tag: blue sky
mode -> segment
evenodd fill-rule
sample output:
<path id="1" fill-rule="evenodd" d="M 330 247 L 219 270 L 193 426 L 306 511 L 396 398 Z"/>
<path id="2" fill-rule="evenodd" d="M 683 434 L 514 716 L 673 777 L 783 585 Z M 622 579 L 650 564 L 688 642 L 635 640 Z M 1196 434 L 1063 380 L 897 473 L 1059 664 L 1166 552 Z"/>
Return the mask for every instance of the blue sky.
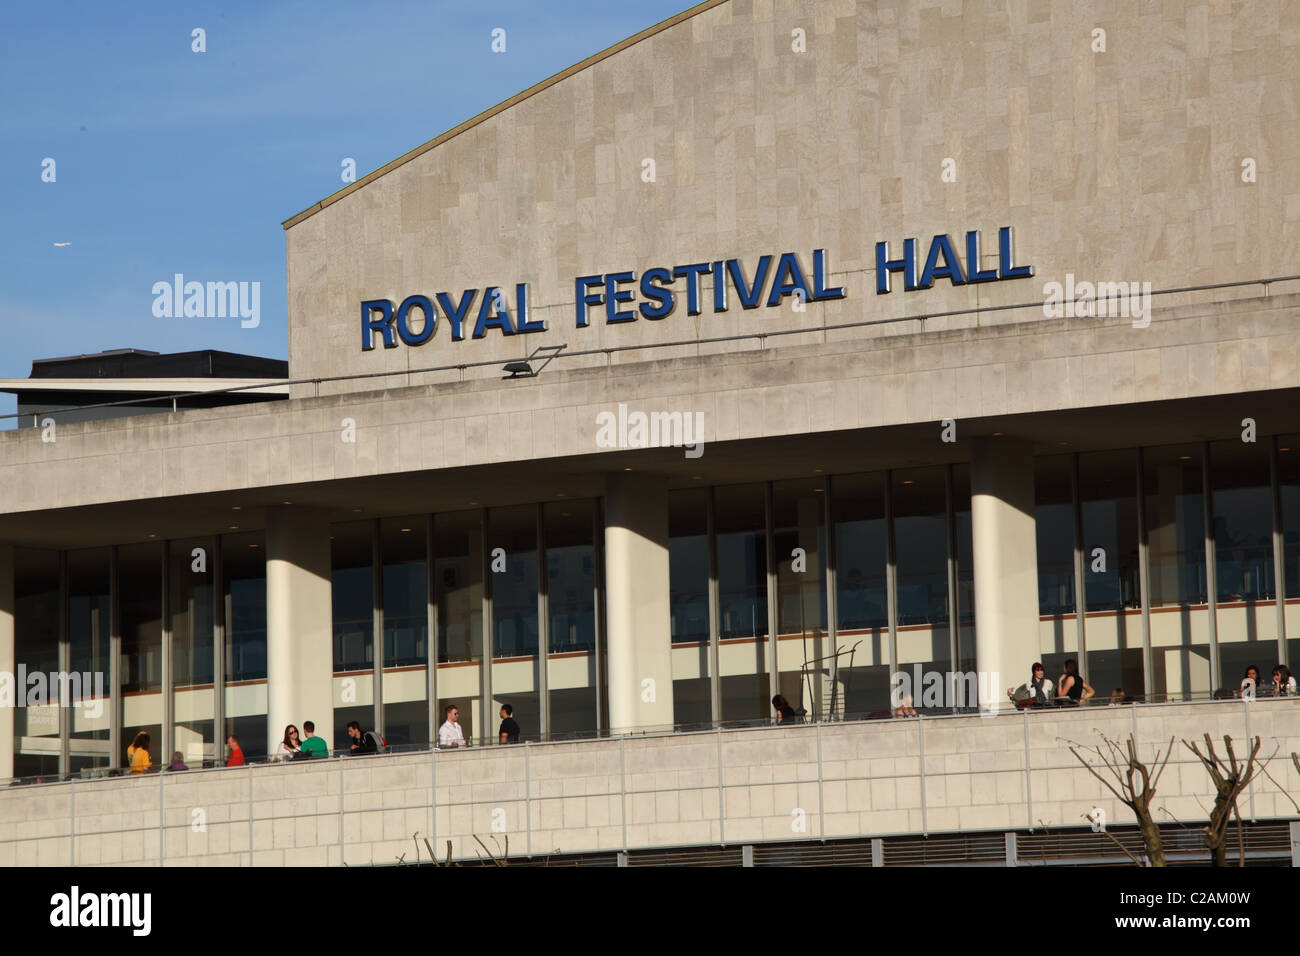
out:
<path id="1" fill-rule="evenodd" d="M 287 358 L 283 221 L 343 186 L 341 160 L 352 157 L 359 177 L 513 94 L 691 5 L 691 0 L 571 0 L 447 3 L 436 0 L 133 2 L 125 7 L 97 0 L 81 3 L 15 4 L 7 8 L 0 38 L 0 232 L 0 378 L 27 377 L 33 359 L 127 347 L 170 351 L 210 348 Z M 237 318 L 154 318 L 152 287 L 180 272 L 189 280 L 261 282 L 261 325 L 242 329 Z M 491 52 L 493 29 L 506 30 L 506 53 Z M 206 53 L 192 52 L 194 28 L 206 30 Z M 0 416 L 14 413 L 14 396 L 0 394 Z M 44 159 L 54 159 L 55 182 L 42 182 Z"/>

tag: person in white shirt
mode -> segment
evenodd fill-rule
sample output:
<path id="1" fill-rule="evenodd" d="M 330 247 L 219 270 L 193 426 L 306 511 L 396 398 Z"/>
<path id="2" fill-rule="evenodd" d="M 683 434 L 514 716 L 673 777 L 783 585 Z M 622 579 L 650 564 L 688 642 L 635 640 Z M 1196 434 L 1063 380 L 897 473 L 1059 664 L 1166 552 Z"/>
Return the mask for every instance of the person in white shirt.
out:
<path id="1" fill-rule="evenodd" d="M 285 729 L 284 737 L 280 744 L 274 757 L 274 761 L 283 761 L 291 759 L 297 756 L 300 749 L 299 733 L 295 725 L 288 725 Z"/>
<path id="2" fill-rule="evenodd" d="M 1285 665 L 1279 665 L 1272 671 L 1272 696 L 1295 696 L 1297 689 L 1296 680 Z"/>
<path id="3" fill-rule="evenodd" d="M 1045 676 L 1044 665 L 1036 661 L 1032 666 L 1030 679 L 1018 688 L 1008 688 L 1008 697 L 1019 706 L 1045 706 L 1050 702 L 1053 689 L 1053 681 Z M 1025 703 L 1032 700 L 1032 704 Z"/>
<path id="4" fill-rule="evenodd" d="M 459 722 L 459 711 L 455 704 L 447 704 L 444 709 L 445 717 L 445 723 L 440 727 L 438 744 L 440 748 L 447 749 L 468 746 Z"/>

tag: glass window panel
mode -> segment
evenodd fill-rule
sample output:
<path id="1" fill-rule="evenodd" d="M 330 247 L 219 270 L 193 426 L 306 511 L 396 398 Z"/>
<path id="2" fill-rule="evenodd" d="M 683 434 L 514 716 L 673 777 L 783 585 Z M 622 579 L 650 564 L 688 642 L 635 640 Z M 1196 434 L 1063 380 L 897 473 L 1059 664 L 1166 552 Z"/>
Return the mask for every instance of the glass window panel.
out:
<path id="1" fill-rule="evenodd" d="M 1143 448 L 1143 503 L 1149 550 L 1149 584 L 1152 655 L 1152 689 L 1154 700 L 1178 700 L 1210 696 L 1209 649 L 1201 443 Z"/>
<path id="2" fill-rule="evenodd" d="M 1214 527 L 1217 602 L 1216 633 L 1219 644 L 1220 673 L 1214 689 L 1231 693 L 1238 688 L 1246 664 L 1276 657 L 1275 585 L 1272 540 L 1272 496 L 1269 459 L 1271 440 L 1247 443 L 1234 439 L 1210 443 L 1210 466 Z"/>
<path id="3" fill-rule="evenodd" d="M 435 585 L 437 589 L 439 669 L 435 715 L 439 726 L 443 722 L 445 704 L 454 703 L 459 711 L 462 730 L 467 739 L 472 739 L 482 722 L 478 717 L 481 694 L 481 663 L 483 655 L 483 563 L 481 511 L 468 511 L 436 515 L 435 520 Z"/>
<path id="4" fill-rule="evenodd" d="M 161 658 L 162 622 L 162 542 L 149 542 L 120 547 L 118 580 L 120 608 L 121 648 L 120 668 L 122 691 L 121 709 L 122 727 L 121 753 L 114 755 L 120 766 L 127 766 L 126 750 L 140 730 L 150 735 L 149 755 L 154 766 L 162 763 L 162 681 Z"/>
<path id="5" fill-rule="evenodd" d="M 1141 606 L 1138 582 L 1138 549 L 1136 499 L 1136 454 L 1131 448 L 1122 450 L 1087 453 L 1079 455 L 1079 494 L 1082 517 L 1085 597 L 1087 612 L 1119 610 Z"/>
<path id="6" fill-rule="evenodd" d="M 1231 440 L 1212 443 L 1210 455 L 1213 499 L 1217 600 L 1221 602 L 1273 600 L 1274 595 L 1272 536 L 1272 503 L 1268 446 Z"/>
<path id="7" fill-rule="evenodd" d="M 384 734 L 390 747 L 417 747 L 429 744 L 427 666 L 428 599 L 426 542 L 427 518 L 421 515 L 381 519 L 380 532 L 383 578 L 384 673 L 383 678 Z"/>
<path id="8" fill-rule="evenodd" d="M 268 740 L 267 721 L 267 625 L 265 535 L 262 530 L 222 536 L 222 573 L 225 607 L 225 693 L 224 708 L 225 726 L 221 740 L 223 761 L 225 737 L 235 733 L 247 760 L 266 757 Z M 318 734 L 328 734 L 330 728 L 318 717 L 303 714 L 303 719 L 312 719 L 318 724 Z"/>
<path id="9" fill-rule="evenodd" d="M 334 639 L 334 668 L 336 672 L 365 671 L 373 667 L 374 588 L 372 574 L 373 550 L 373 523 L 368 520 L 335 525 L 332 529 L 331 561 L 332 603 Z"/>
<path id="10" fill-rule="evenodd" d="M 173 674 L 173 725 L 174 753 L 159 754 L 165 767 L 171 765 L 177 752 L 186 766 L 199 767 L 215 763 L 213 666 L 214 662 L 214 575 L 216 558 L 213 552 L 213 538 L 178 539 L 169 543 L 169 608 L 171 619 L 171 663 Z"/>
<path id="11" fill-rule="evenodd" d="M 845 715 L 890 713 L 887 576 L 887 556 L 884 473 L 836 476 L 831 480 L 832 510 L 835 543 L 837 642 L 851 652 L 845 676 Z M 801 689 L 806 699 L 813 699 L 806 679 Z M 784 693 L 786 678 L 782 675 Z"/>
<path id="12" fill-rule="evenodd" d="M 846 683 L 851 679 L 850 654 L 843 654 L 837 662 L 828 634 L 826 608 L 827 550 L 824 520 L 826 479 L 820 478 L 776 482 L 773 486 L 774 530 L 777 580 L 778 634 L 778 654 L 779 692 L 796 711 L 802 707 L 811 715 L 843 715 L 846 704 Z M 845 649 L 858 643 L 862 638 L 845 636 L 839 643 Z"/>
<path id="13" fill-rule="evenodd" d="M 973 569 L 973 534 L 971 516 L 971 494 L 970 467 L 966 464 L 953 465 L 953 501 L 956 548 L 958 616 L 960 625 L 959 632 L 959 669 L 968 673 L 976 672 L 975 619 Z"/>
<path id="14" fill-rule="evenodd" d="M 1199 444 L 1144 448 L 1143 453 L 1144 504 L 1149 553 L 1149 589 L 1151 606 L 1203 605 L 1207 603 L 1204 536 L 1204 508 L 1202 496 L 1201 448 Z"/>
<path id="15" fill-rule="evenodd" d="M 14 711 L 14 777 L 49 776 L 57 778 L 59 770 L 59 709 L 54 700 L 58 693 L 49 691 L 49 675 L 59 672 L 59 608 L 60 594 L 58 552 L 17 548 L 14 553 L 14 637 L 15 669 L 24 668 L 27 675 L 40 674 L 47 675 L 42 683 L 15 687 L 15 704 L 19 694 L 23 695 L 23 705 Z M 42 684 L 45 692 L 39 695 Z"/>
<path id="16" fill-rule="evenodd" d="M 1035 458 L 1035 511 L 1040 615 L 1058 617 L 1075 612 L 1074 543 L 1074 525 L 1071 475 L 1073 456 L 1068 454 Z"/>
<path id="17" fill-rule="evenodd" d="M 690 729 L 711 725 L 711 698 L 709 638 L 707 502 L 709 488 L 694 487 L 669 492 L 670 626 L 673 660 L 674 722 L 678 729 Z"/>
<path id="18" fill-rule="evenodd" d="M 593 539 L 594 503 L 590 500 L 548 502 L 544 507 L 547 578 L 549 649 L 547 679 L 549 696 L 549 729 L 552 739 L 593 735 L 597 728 L 595 595 L 596 583 Z"/>
<path id="19" fill-rule="evenodd" d="M 75 772 L 109 767 L 111 760 L 109 749 L 110 698 L 110 548 L 68 552 L 69 593 L 69 635 L 71 668 L 74 674 L 80 674 L 82 686 L 81 704 L 71 710 L 71 769 Z"/>
<path id="20" fill-rule="evenodd" d="M 716 487 L 714 496 L 719 604 L 719 657 L 721 712 L 724 721 L 767 721 L 772 716 L 767 665 L 767 612 L 765 487 L 761 484 Z"/>
<path id="21" fill-rule="evenodd" d="M 489 513 L 488 536 L 492 605 L 492 712 L 483 719 L 478 735 L 485 742 L 496 741 L 499 705 L 509 703 L 523 735 L 536 735 L 540 728 L 540 710 L 538 694 L 538 612 L 537 507 L 532 504 L 512 507 L 491 509 Z"/>
<path id="22" fill-rule="evenodd" d="M 948 547 L 945 467 L 893 471 L 895 553 L 897 561 L 898 667 L 912 679 L 914 705 L 920 707 L 921 697 L 916 689 L 918 672 L 923 683 L 929 673 L 945 674 L 951 670 L 952 656 L 950 643 L 947 563 Z"/>

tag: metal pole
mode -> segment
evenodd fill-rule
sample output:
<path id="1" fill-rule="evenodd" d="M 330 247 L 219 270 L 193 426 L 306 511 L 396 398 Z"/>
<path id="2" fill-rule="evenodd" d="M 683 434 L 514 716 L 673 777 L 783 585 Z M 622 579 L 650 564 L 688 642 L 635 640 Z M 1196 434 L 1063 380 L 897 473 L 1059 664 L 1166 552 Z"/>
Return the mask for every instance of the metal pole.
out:
<path id="1" fill-rule="evenodd" d="M 945 689 L 953 708 L 953 713 L 957 713 L 956 672 L 961 670 L 959 635 L 960 622 L 957 604 L 957 573 L 953 465 L 949 464 L 945 469 L 945 493 L 947 558 L 946 562 L 950 663 L 948 685 Z"/>
<path id="2" fill-rule="evenodd" d="M 225 649 L 227 618 L 226 611 L 223 549 L 221 535 L 212 535 L 210 543 L 212 561 L 213 665 L 213 745 L 214 766 L 224 765 L 226 660 Z"/>
<path id="3" fill-rule="evenodd" d="M 820 722 L 816 722 L 815 726 L 817 757 L 818 781 L 819 821 L 819 830 L 821 842 L 825 843 L 824 796 L 824 779 Z"/>
<path id="4" fill-rule="evenodd" d="M 376 518 L 371 521 L 372 607 L 372 664 L 373 726 L 377 735 L 384 735 L 383 681 L 384 649 L 384 613 L 383 562 L 380 520 Z"/>
<path id="5" fill-rule="evenodd" d="M 604 624 L 605 604 L 603 552 L 604 552 L 602 499 L 597 498 L 593 504 L 593 572 L 594 582 L 593 595 L 594 605 L 593 609 L 596 705 L 596 727 L 598 736 L 606 727 L 606 697 L 605 628 Z"/>
<path id="6" fill-rule="evenodd" d="M 1242 701 L 1244 710 L 1246 743 L 1248 749 L 1251 745 L 1252 738 L 1250 714 L 1250 698 L 1243 696 Z M 1250 818 L 1252 823 L 1256 822 L 1254 783 L 1253 774 L 1251 779 L 1248 783 L 1249 803 L 1249 810 Z"/>
<path id="7" fill-rule="evenodd" d="M 833 517 L 833 505 L 832 500 L 833 486 L 831 477 L 826 475 L 823 482 L 823 517 L 826 553 L 823 559 L 823 565 L 826 569 L 826 602 L 827 618 L 825 622 L 830 647 L 838 652 L 838 635 L 836 590 L 837 584 L 836 541 Z M 848 717 L 847 694 L 852 673 L 852 657 L 850 663 L 850 677 L 845 683 L 844 715 Z M 838 653 L 835 659 L 838 665 Z"/>
<path id="8" fill-rule="evenodd" d="M 1081 677 L 1087 674 L 1086 643 L 1086 619 L 1087 609 L 1085 568 L 1086 563 L 1083 529 L 1079 454 L 1071 453 L 1071 486 L 1074 540 L 1074 550 L 1073 554 L 1076 598 L 1075 602 L 1076 630 L 1076 653 L 1079 663 Z M 1119 556 L 1115 555 L 1112 560 L 1118 565 Z"/>
<path id="9" fill-rule="evenodd" d="M 159 783 L 159 823 L 158 827 L 159 847 L 159 866 L 163 867 L 165 858 L 165 811 L 164 806 L 165 802 L 164 793 L 164 773 L 161 767 L 158 771 Z"/>
<path id="10" fill-rule="evenodd" d="M 918 752 L 919 786 L 921 806 L 923 836 L 928 836 L 927 807 L 926 794 L 924 740 L 923 725 L 923 715 L 922 711 L 917 711 L 918 741 Z"/>
<path id="11" fill-rule="evenodd" d="M 436 750 L 439 725 L 437 710 L 438 701 L 437 676 L 440 654 L 439 615 L 438 601 L 439 591 L 436 570 L 437 555 L 435 538 L 436 520 L 434 514 L 427 514 L 426 519 L 426 690 L 428 707 L 427 730 L 430 747 Z"/>
<path id="12" fill-rule="evenodd" d="M 538 502 L 535 509 L 536 565 L 537 569 L 536 584 L 536 600 L 538 621 L 537 678 L 539 713 L 539 731 L 542 740 L 549 739 L 550 728 L 549 683 L 550 624 L 549 619 L 549 571 L 547 565 L 544 503 Z"/>
<path id="13" fill-rule="evenodd" d="M 525 803 L 524 812 L 526 827 L 526 853 L 531 859 L 531 800 L 529 743 L 525 738 L 524 743 L 525 783 Z"/>
<path id="14" fill-rule="evenodd" d="M 69 779 L 70 826 L 69 834 L 70 850 L 70 865 L 76 866 L 76 824 L 75 801 L 75 776 Z"/>
<path id="15" fill-rule="evenodd" d="M 1034 823 L 1032 807 L 1032 791 L 1030 770 L 1031 766 L 1028 729 L 1028 710 L 1023 710 L 1022 715 L 1025 773 L 1025 786 L 1027 813 L 1027 828 L 1031 833 L 1034 829 Z"/>
<path id="16" fill-rule="evenodd" d="M 249 858 L 249 867 L 252 868 L 254 859 L 254 820 L 253 797 L 253 768 L 251 763 L 248 763 L 248 836 Z"/>
<path id="17" fill-rule="evenodd" d="M 1136 471 L 1139 556 L 1139 579 L 1144 686 L 1142 699 L 1151 700 L 1154 679 L 1150 624 L 1149 540 L 1145 516 L 1144 459 L 1143 448 L 1136 449 Z M 1136 729 L 1136 713 L 1134 717 Z"/>
<path id="18" fill-rule="evenodd" d="M 1202 482 L 1207 595 L 1208 611 L 1207 620 L 1210 649 L 1210 691 L 1221 681 L 1217 632 L 1217 574 L 1210 458 L 1210 444 L 1206 440 L 1202 445 Z"/>
<path id="19" fill-rule="evenodd" d="M 719 837 L 721 846 L 726 847 L 725 832 L 725 801 L 723 771 L 722 740 L 722 729 L 720 725 L 715 729 L 717 744 L 717 770 L 719 813 Z"/>
<path id="20" fill-rule="evenodd" d="M 121 766 L 123 752 L 122 741 L 123 706 L 121 670 L 121 650 L 122 646 L 119 581 L 119 549 L 115 544 L 110 550 L 110 597 L 109 630 L 109 688 L 110 700 L 109 743 L 110 751 L 109 768 L 115 768 Z"/>
<path id="21" fill-rule="evenodd" d="M 709 647 L 709 669 L 711 704 L 711 720 L 714 726 L 719 726 L 722 718 L 721 705 L 719 661 L 719 595 L 716 539 L 715 490 L 711 485 L 707 490 L 706 503 L 706 523 L 708 562 Z"/>
<path id="22" fill-rule="evenodd" d="M 897 565 L 894 529 L 893 474 L 892 470 L 885 473 L 884 495 L 886 542 L 886 568 L 889 670 L 891 674 L 899 671 L 897 644 Z"/>
<path id="23" fill-rule="evenodd" d="M 58 636 L 58 666 L 61 673 L 67 676 L 71 671 L 71 652 L 69 630 L 69 582 L 68 553 L 61 550 L 58 554 L 59 604 L 57 620 Z M 71 772 L 70 738 L 73 713 L 68 683 L 64 682 L 59 686 L 58 704 L 59 746 L 58 771 L 61 778 Z"/>
<path id="24" fill-rule="evenodd" d="M 486 744 L 489 738 L 486 729 L 491 723 L 492 675 L 492 664 L 494 649 L 493 596 L 491 562 L 489 546 L 489 510 L 485 507 L 480 510 L 480 570 L 482 590 L 481 659 L 480 690 L 480 727 L 475 730 L 481 744 Z"/>
<path id="25" fill-rule="evenodd" d="M 768 658 L 768 670 L 769 688 L 765 698 L 770 699 L 772 695 L 779 693 L 778 646 L 779 619 L 778 615 L 779 591 L 776 564 L 774 498 L 773 482 L 764 482 L 765 536 L 766 540 L 765 559 L 767 565 L 765 579 L 767 600 Z M 802 599 L 802 587 L 799 592 Z"/>
<path id="26" fill-rule="evenodd" d="M 1272 505 L 1272 539 L 1274 566 L 1275 618 L 1278 644 L 1277 659 L 1282 665 L 1289 665 L 1285 611 L 1286 591 L 1283 519 L 1281 492 L 1280 465 L 1278 455 L 1277 437 L 1272 436 L 1270 446 L 1270 478 Z"/>
<path id="27" fill-rule="evenodd" d="M 625 737 L 620 735 L 619 742 L 620 770 L 620 815 L 622 835 L 623 851 L 626 855 L 627 846 L 626 778 L 625 759 Z"/>
<path id="28" fill-rule="evenodd" d="M 170 563 L 171 541 L 163 541 L 161 564 L 161 662 L 162 714 L 161 741 L 159 766 L 163 766 L 161 755 L 171 753 L 174 748 L 174 704 L 175 684 L 173 670 L 173 629 L 171 617 L 171 570 Z"/>

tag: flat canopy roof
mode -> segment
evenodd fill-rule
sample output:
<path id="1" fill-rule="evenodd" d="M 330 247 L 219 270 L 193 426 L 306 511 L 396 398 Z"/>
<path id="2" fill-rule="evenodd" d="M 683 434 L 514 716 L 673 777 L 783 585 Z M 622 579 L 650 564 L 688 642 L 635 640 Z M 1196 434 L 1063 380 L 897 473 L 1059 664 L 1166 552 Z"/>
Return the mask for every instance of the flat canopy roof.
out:
<path id="1" fill-rule="evenodd" d="M 174 378 L 170 379 L 150 378 L 23 378 L 19 379 L 0 379 L 0 392 L 22 393 L 33 392 L 133 392 L 167 394 L 202 393 L 238 388 L 241 393 L 261 395 L 290 395 L 289 384 L 250 385 L 248 378 Z"/>

